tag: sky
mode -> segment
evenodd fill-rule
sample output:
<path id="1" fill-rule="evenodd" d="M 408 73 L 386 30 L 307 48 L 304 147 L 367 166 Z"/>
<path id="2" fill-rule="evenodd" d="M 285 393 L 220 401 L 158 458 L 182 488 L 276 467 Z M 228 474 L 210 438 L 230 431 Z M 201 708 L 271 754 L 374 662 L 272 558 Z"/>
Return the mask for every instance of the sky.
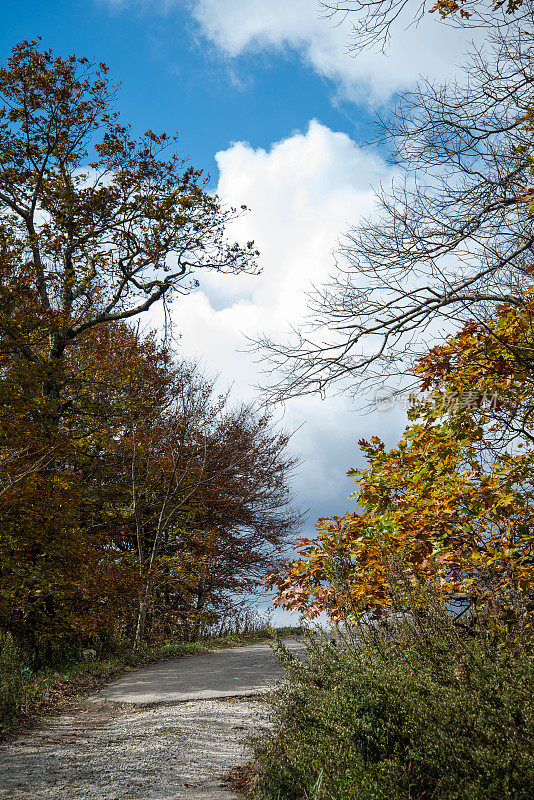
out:
<path id="1" fill-rule="evenodd" d="M 380 146 L 367 147 L 376 112 L 387 113 L 397 92 L 414 87 L 420 75 L 445 80 L 452 78 L 468 44 L 469 33 L 446 27 L 430 14 L 417 26 L 409 25 L 409 15 L 395 27 L 388 51 L 368 51 L 356 57 L 349 52 L 350 20 L 329 20 L 315 0 L 29 0 L 19 4 L 3 1 L 0 40 L 3 60 L 16 42 L 41 36 L 45 45 L 63 56 L 72 53 L 109 64 L 112 79 L 121 85 L 117 104 L 123 118 L 139 133 L 150 129 L 179 135 L 179 151 L 210 177 L 210 186 L 227 204 L 250 208 L 228 234 L 239 241 L 254 240 L 260 251 L 261 276 L 225 276 L 206 273 L 197 292 L 173 303 L 172 314 L 181 354 L 200 360 L 208 372 L 220 374 L 221 386 L 231 384 L 234 400 L 259 400 L 257 385 L 262 382 L 261 365 L 246 348 L 247 338 L 265 333 L 281 342 L 306 313 L 306 293 L 334 272 L 334 249 L 348 227 L 374 212 L 373 186 L 391 181 L 394 175 Z M 357 440 L 377 433 L 391 445 L 399 439 L 406 421 L 402 408 L 362 412 L 364 404 L 339 396 L 297 398 L 276 411 L 283 425 L 295 432 L 291 443 L 303 461 L 293 482 L 299 505 L 309 511 L 302 533 L 312 536 L 317 518 L 354 510 L 347 468 L 362 465 Z M 162 311 L 155 309 L 146 324 L 161 327 Z"/>

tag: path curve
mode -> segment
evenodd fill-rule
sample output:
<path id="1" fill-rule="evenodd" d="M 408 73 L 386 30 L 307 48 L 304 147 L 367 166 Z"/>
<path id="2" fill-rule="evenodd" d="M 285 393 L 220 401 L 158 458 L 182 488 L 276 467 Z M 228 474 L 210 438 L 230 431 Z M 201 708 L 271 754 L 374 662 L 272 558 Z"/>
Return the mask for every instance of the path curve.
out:
<path id="1" fill-rule="evenodd" d="M 268 645 L 263 644 L 214 652 L 161 663 L 133 671 L 115 681 L 68 713 L 45 719 L 35 728 L 0 748 L 0 800 L 234 800 L 238 798 L 225 779 L 228 770 L 250 759 L 244 739 L 265 723 L 265 708 L 260 698 L 246 696 L 271 687 L 283 673 Z M 293 651 L 301 651 L 305 645 L 294 640 L 288 644 Z"/>
<path id="2" fill-rule="evenodd" d="M 168 705 L 188 701 L 253 696 L 269 689 L 283 676 L 283 670 L 267 643 L 258 643 L 251 645 L 221 650 L 159 663 L 135 670 L 114 681 L 94 695 L 91 699 L 97 701 L 125 702 L 138 705 Z M 304 641 L 296 639 L 284 639 L 284 644 L 295 654 L 304 650 Z"/>

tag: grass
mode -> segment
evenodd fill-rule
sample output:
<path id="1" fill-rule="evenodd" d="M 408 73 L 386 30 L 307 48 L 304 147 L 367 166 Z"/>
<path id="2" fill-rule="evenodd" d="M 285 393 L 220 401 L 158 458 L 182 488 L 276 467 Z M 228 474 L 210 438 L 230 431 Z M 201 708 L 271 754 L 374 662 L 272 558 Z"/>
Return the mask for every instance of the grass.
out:
<path id="1" fill-rule="evenodd" d="M 192 642 L 172 641 L 139 650 L 125 649 L 92 661 L 85 661 L 73 658 L 58 666 L 48 667 L 32 672 L 24 656 L 7 636 L 0 642 L 0 739 L 13 734 L 40 715 L 64 710 L 80 699 L 97 690 L 114 678 L 139 666 L 174 658 L 186 657 L 219 649 L 230 648 L 299 633 L 299 628 L 266 629 L 250 633 L 225 635 Z"/>

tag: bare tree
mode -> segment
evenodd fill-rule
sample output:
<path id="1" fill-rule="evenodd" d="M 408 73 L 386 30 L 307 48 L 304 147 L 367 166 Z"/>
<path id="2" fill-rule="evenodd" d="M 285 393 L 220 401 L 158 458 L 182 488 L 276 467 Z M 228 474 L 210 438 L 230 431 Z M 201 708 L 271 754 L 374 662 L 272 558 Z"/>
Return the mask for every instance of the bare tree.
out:
<path id="1" fill-rule="evenodd" d="M 494 2 L 482 0 L 415 0 L 320 0 L 319 4 L 324 16 L 339 24 L 340 21 L 351 20 L 351 33 L 349 41 L 349 49 L 354 55 L 367 48 L 373 47 L 385 51 L 392 36 L 399 27 L 407 28 L 419 24 L 425 14 L 434 12 L 437 17 L 441 16 L 449 26 L 492 28 L 497 20 L 501 25 L 528 18 L 528 3 L 521 0 L 498 0 Z"/>
<path id="2" fill-rule="evenodd" d="M 275 400 L 321 390 L 338 382 L 349 386 L 355 395 L 384 380 L 396 387 L 427 343 L 466 318 L 486 314 L 504 301 L 517 305 L 531 278 L 534 231 L 529 207 L 532 145 L 533 25 L 532 5 L 528 20 L 493 29 L 490 46 L 472 52 L 461 79 L 445 85 L 422 82 L 414 92 L 404 94 L 391 117 L 381 121 L 381 136 L 394 152 L 392 160 L 399 174 L 390 187 L 376 191 L 378 212 L 349 231 L 340 244 L 336 274 L 310 298 L 311 318 L 295 332 L 293 342 L 281 345 L 265 339 L 258 346 L 265 348 L 281 381 L 269 390 Z"/>

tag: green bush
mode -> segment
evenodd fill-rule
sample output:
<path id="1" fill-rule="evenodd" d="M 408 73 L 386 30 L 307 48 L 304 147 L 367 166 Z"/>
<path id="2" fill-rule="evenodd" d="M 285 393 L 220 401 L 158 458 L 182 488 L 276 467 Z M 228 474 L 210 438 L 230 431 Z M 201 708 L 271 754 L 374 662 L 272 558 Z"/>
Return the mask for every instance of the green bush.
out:
<path id="1" fill-rule="evenodd" d="M 260 734 L 253 743 L 255 751 L 255 792 L 263 800 L 503 800 L 530 800 L 534 795 L 534 743 L 533 660 L 525 648 L 484 647 L 475 639 L 452 647 L 434 634 L 433 641 L 402 641 L 402 646 L 386 636 L 376 636 L 372 642 L 310 642 L 306 663 L 300 663 L 279 647 L 289 678 L 273 697 L 272 715 L 273 731 Z"/>

